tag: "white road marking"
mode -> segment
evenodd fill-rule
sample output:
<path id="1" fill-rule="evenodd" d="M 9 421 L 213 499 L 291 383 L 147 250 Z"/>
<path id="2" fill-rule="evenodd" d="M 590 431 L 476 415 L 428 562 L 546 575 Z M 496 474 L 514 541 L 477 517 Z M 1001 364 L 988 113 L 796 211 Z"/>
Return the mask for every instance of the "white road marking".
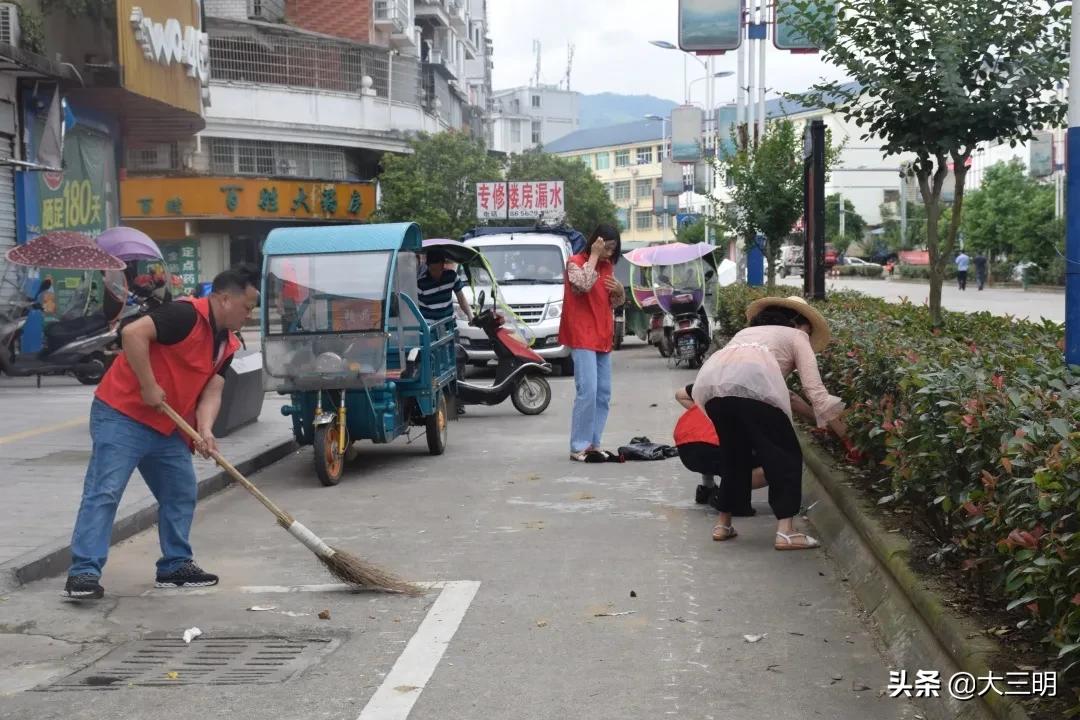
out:
<path id="1" fill-rule="evenodd" d="M 442 584 L 442 591 L 389 673 L 360 714 L 357 720 L 405 720 L 433 674 L 480 587 L 479 581 L 449 581 Z"/>
<path id="2" fill-rule="evenodd" d="M 355 588 L 351 585 L 343 583 L 333 583 L 331 584 L 315 584 L 287 586 L 283 585 L 265 586 L 241 586 L 235 589 L 240 592 L 250 594 L 279 594 L 313 592 L 354 592 Z M 214 587 L 185 589 L 184 588 L 160 589 L 156 588 L 148 590 L 141 594 L 142 597 L 155 596 L 200 595 L 206 595 L 229 591 L 228 587 L 219 585 Z M 445 582 L 416 582 L 417 587 L 428 589 L 439 589 L 444 587 Z M 370 594 L 382 594 L 371 590 Z"/>

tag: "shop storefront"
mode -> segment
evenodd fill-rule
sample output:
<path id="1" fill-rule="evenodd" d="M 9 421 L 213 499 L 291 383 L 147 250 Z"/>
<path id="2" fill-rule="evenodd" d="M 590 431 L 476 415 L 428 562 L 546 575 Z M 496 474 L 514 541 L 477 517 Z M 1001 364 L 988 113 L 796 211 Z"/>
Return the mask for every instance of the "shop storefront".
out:
<path id="1" fill-rule="evenodd" d="M 170 270 L 181 278 L 185 291 L 192 292 L 223 269 L 241 262 L 259 263 L 262 241 L 272 229 L 287 224 L 363 223 L 369 220 L 375 207 L 375 184 L 371 183 L 225 177 L 130 177 L 121 182 L 121 223 L 143 230 L 159 243 L 170 262 Z"/>

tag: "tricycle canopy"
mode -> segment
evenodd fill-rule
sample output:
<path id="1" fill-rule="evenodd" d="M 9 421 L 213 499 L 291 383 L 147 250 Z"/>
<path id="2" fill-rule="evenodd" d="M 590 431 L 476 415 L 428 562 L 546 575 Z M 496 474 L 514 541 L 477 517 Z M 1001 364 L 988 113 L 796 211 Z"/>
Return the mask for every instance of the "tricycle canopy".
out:
<path id="1" fill-rule="evenodd" d="M 413 308 L 401 302 L 399 292 L 416 300 L 417 254 L 422 248 L 421 232 L 415 222 L 377 225 L 280 228 L 271 231 L 264 246 L 263 296 L 261 322 L 264 341 L 264 364 L 269 388 L 277 390 L 366 387 L 382 384 L 386 380 L 388 338 L 405 324 L 414 325 Z"/>

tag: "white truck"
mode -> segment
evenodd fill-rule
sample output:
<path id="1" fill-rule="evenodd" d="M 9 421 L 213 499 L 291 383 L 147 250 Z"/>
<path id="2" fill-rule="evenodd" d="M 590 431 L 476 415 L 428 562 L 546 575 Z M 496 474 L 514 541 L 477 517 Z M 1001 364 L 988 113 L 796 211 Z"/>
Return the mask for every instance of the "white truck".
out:
<path id="1" fill-rule="evenodd" d="M 501 301 L 506 305 L 526 324 L 534 339 L 532 349 L 566 374 L 573 373 L 569 349 L 559 343 L 558 336 L 563 306 L 564 276 L 567 260 L 573 253 L 572 244 L 581 234 L 568 228 L 524 227 L 484 227 L 466 233 L 464 243 L 480 251 L 493 270 Z M 496 357 L 483 330 L 468 326 L 457 307 L 459 342 L 471 365 L 483 366 Z M 465 293 L 469 301 L 473 302 L 470 289 L 466 286 Z M 487 288 L 487 298 L 491 297 L 491 290 Z"/>

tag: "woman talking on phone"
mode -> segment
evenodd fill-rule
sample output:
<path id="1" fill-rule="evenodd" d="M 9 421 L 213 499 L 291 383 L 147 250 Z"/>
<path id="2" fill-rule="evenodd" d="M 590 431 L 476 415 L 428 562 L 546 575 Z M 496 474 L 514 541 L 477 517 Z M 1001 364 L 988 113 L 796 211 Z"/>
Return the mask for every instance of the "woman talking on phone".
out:
<path id="1" fill-rule="evenodd" d="M 608 415 L 611 392 L 611 353 L 613 345 L 614 323 L 613 308 L 625 302 L 624 288 L 614 277 L 613 271 L 621 253 L 621 239 L 619 231 L 610 225 L 599 225 L 593 232 L 585 250 L 569 258 L 564 283 L 564 297 L 559 336 L 560 343 L 570 348 L 573 362 L 576 393 L 572 413 L 570 456 L 574 461 L 584 461 L 590 452 L 600 452 L 601 439 Z"/>

